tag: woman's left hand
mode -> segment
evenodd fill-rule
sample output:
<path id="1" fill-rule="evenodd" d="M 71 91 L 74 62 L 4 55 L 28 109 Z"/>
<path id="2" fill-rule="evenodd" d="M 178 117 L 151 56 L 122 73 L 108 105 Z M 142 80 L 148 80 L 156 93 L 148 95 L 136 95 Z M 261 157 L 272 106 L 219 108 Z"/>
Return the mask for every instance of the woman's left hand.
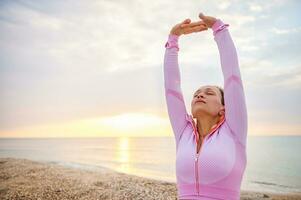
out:
<path id="1" fill-rule="evenodd" d="M 202 13 L 199 13 L 199 18 L 203 20 L 203 22 L 208 26 L 206 27 L 212 28 L 213 24 L 218 20 L 214 17 L 210 16 L 206 16 Z"/>
<path id="2" fill-rule="evenodd" d="M 202 21 L 203 22 L 205 23 L 208 28 L 212 28 L 213 24 L 218 20 L 214 17 L 210 16 L 206 16 L 202 13 L 199 13 L 199 17 Z M 197 22 L 188 24 L 183 24 L 182 23 L 181 28 L 185 28 L 193 25 L 196 23 L 200 23 L 201 22 Z"/>

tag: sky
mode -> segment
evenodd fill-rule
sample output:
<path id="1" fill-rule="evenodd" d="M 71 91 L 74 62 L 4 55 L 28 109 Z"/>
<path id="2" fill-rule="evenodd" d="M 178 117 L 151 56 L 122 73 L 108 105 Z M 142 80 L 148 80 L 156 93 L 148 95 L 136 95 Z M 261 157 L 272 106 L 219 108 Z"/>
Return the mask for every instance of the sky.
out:
<path id="1" fill-rule="evenodd" d="M 168 117 L 164 91 L 163 68 L 165 46 L 170 28 L 188 18 L 197 22 L 199 12 L 218 18 L 230 25 L 229 30 L 236 47 L 245 94 L 248 114 L 248 135 L 301 135 L 301 70 L 301 5 L 300 1 L 286 0 L 247 1 L 243 0 L 225 1 L 178 1 L 156 0 L 150 2 L 143 0 L 112 1 L 104 0 L 69 0 L 61 1 L 1 0 L 0 8 L 0 137 L 86 137 L 173 136 L 172 130 Z M 181 85 L 187 110 L 190 114 L 190 104 L 193 92 L 201 86 L 212 84 L 223 87 L 223 79 L 217 46 L 210 29 L 203 32 L 184 35 L 179 38 L 179 62 L 181 74 Z"/>

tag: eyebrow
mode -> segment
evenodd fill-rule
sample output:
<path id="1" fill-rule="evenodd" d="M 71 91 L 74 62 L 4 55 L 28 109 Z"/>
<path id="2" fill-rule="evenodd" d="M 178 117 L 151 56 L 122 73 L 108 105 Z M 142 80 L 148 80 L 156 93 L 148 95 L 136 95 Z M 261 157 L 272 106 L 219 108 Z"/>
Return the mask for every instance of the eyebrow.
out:
<path id="1" fill-rule="evenodd" d="M 214 92 L 215 94 L 215 91 L 214 90 L 210 88 L 206 88 L 205 90 L 210 90 Z M 198 89 L 194 94 L 194 95 L 201 91 L 201 89 Z"/>

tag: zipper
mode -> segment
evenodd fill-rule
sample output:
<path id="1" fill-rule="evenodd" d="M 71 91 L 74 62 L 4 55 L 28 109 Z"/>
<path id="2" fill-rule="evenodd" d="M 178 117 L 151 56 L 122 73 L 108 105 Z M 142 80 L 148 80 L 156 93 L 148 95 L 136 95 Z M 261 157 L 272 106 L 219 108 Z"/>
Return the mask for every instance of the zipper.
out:
<path id="1" fill-rule="evenodd" d="M 198 167 L 197 166 L 198 154 L 196 154 L 195 161 L 195 170 L 196 184 L 196 189 L 199 196 L 199 191 L 198 176 Z"/>
<path id="2" fill-rule="evenodd" d="M 195 156 L 194 161 L 195 172 L 196 184 L 195 184 L 198 195 L 199 195 L 199 180 L 198 165 L 198 160 L 199 154 L 200 154 L 204 139 L 203 138 L 202 136 L 201 146 L 199 152 L 197 152 L 199 135 L 193 122 L 191 121 L 194 120 L 190 118 L 189 120 L 192 125 L 192 126 L 194 130 L 195 135 L 196 133 L 196 152 Z"/>
<path id="3" fill-rule="evenodd" d="M 196 148 L 196 153 L 194 159 L 194 167 L 195 181 L 196 185 L 195 183 L 196 190 L 199 196 L 200 193 L 199 188 L 199 181 L 198 164 L 198 160 L 199 154 L 200 152 L 197 152 L 198 150 L 198 139 L 199 139 L 198 135 L 199 135 L 195 126 L 192 120 L 194 120 L 189 116 L 188 116 L 187 120 L 191 123 L 193 130 L 193 132 L 195 135 Z M 201 149 L 199 150 L 201 151 Z"/>
<path id="4" fill-rule="evenodd" d="M 196 189 L 199 196 L 199 180 L 198 165 L 199 155 L 201 151 L 203 144 L 204 139 L 202 136 L 202 139 L 200 149 L 198 153 L 197 151 L 198 145 L 196 145 L 196 149 L 195 162 L 195 169 L 196 185 Z"/>
<path id="5" fill-rule="evenodd" d="M 215 132 L 218 127 L 226 120 L 224 119 L 222 119 L 222 121 L 218 123 L 216 127 L 212 130 L 211 129 L 211 133 L 207 134 L 205 137 L 201 136 L 202 138 L 201 144 L 199 152 L 197 152 L 198 145 L 199 133 L 198 133 L 196 128 L 193 122 L 191 121 L 193 120 L 192 118 L 188 118 L 188 119 L 192 125 L 193 129 L 196 136 L 196 152 L 194 160 L 195 173 L 196 183 L 196 188 L 198 196 L 199 194 L 199 180 L 198 165 L 199 155 L 201 151 L 203 144 L 204 141 L 208 135 L 210 135 Z M 218 131 L 219 133 L 219 130 Z"/>
<path id="6" fill-rule="evenodd" d="M 209 134 L 204 137 L 202 135 L 202 139 L 200 149 L 198 153 L 197 150 L 197 144 L 196 147 L 195 164 L 195 168 L 196 186 L 197 194 L 200 195 L 199 190 L 199 179 L 198 166 L 198 162 L 199 158 L 198 160 L 201 151 L 202 149 L 203 143 L 207 136 L 212 134 Z M 219 129 L 218 132 L 219 134 Z"/>

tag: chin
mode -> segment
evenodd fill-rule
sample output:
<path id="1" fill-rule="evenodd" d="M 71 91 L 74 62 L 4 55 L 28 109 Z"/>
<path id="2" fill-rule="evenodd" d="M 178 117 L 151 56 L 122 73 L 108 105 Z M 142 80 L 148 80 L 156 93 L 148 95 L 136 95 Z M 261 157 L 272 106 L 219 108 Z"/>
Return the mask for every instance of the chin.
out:
<path id="1" fill-rule="evenodd" d="M 195 119 L 197 116 L 201 116 L 204 112 L 205 113 L 207 112 L 203 109 L 202 109 L 198 108 L 200 109 L 195 109 L 192 111 L 192 115 Z"/>

